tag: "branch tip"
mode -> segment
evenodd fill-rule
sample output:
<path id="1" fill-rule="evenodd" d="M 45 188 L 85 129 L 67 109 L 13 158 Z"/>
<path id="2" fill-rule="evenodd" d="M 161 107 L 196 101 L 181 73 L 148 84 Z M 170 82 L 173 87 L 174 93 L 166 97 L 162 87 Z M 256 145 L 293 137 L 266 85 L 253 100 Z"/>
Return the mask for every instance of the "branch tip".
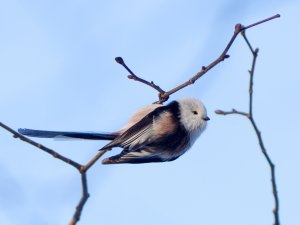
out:
<path id="1" fill-rule="evenodd" d="M 215 113 L 220 115 L 224 115 L 225 113 L 225 112 L 219 109 L 214 111 L 216 112 Z"/>
<path id="2" fill-rule="evenodd" d="M 122 65 L 124 64 L 124 59 L 123 61 L 122 57 L 116 57 L 115 60 L 116 62 Z"/>
<path id="3" fill-rule="evenodd" d="M 234 33 L 238 33 L 245 27 L 243 26 L 239 23 L 235 25 L 235 28 Z"/>
<path id="4" fill-rule="evenodd" d="M 266 22 L 280 17 L 280 14 L 277 14 L 273 16 L 268 18 L 252 24 L 242 28 L 242 30 L 245 30 L 252 27 Z"/>

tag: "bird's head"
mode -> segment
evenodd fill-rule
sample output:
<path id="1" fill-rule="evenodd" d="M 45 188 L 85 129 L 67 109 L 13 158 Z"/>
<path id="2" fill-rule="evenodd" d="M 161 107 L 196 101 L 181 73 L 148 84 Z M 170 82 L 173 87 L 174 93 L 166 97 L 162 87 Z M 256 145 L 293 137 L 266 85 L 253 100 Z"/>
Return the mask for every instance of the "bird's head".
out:
<path id="1" fill-rule="evenodd" d="M 200 132 L 200 133 L 206 128 L 207 122 L 207 121 L 211 119 L 207 116 L 207 112 L 205 107 L 203 103 L 199 100 L 195 98 L 187 97 L 189 98 L 185 98 L 178 101 L 179 105 L 180 113 L 180 121 L 185 128 L 188 132 Z"/>

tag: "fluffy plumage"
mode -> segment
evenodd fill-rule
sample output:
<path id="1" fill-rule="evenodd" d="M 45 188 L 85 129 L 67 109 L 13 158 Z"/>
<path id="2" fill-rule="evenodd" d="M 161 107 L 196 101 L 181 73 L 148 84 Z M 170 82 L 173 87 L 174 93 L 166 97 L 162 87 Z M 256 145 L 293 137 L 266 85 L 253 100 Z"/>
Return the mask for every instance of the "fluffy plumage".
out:
<path id="1" fill-rule="evenodd" d="M 194 98 L 186 98 L 181 100 L 172 102 L 165 106 L 158 104 L 153 104 L 145 107 L 136 112 L 133 116 L 120 131 L 106 134 L 104 133 L 60 132 L 56 131 L 45 131 L 25 129 L 19 129 L 20 133 L 28 136 L 49 138 L 58 137 L 65 137 L 89 139 L 110 140 L 112 141 L 99 150 L 107 150 L 115 147 L 119 147 L 123 149 L 121 153 L 103 160 L 102 164 L 131 163 L 144 163 L 157 162 L 172 161 L 176 159 L 188 150 L 206 127 L 208 118 L 205 106 L 198 100 Z"/>

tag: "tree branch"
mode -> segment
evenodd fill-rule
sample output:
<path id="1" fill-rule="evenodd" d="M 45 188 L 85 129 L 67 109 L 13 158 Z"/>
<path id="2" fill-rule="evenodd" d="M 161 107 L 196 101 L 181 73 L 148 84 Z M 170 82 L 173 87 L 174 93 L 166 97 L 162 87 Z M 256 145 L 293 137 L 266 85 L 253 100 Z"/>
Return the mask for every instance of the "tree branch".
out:
<path id="1" fill-rule="evenodd" d="M 86 165 L 82 166 L 81 165 L 80 172 L 82 172 L 82 173 L 87 171 L 89 168 L 93 166 L 95 162 L 105 154 L 108 150 L 99 150 L 98 152 Z"/>
<path id="2" fill-rule="evenodd" d="M 246 36 L 245 32 L 242 32 L 242 36 L 243 36 L 253 56 L 252 64 L 251 69 L 249 72 L 250 76 L 249 83 L 249 106 L 248 113 L 241 112 L 234 109 L 231 111 L 216 110 L 215 113 L 220 115 L 224 115 L 235 114 L 246 116 L 249 120 L 255 132 L 258 139 L 261 150 L 270 168 L 271 174 L 271 178 L 273 197 L 274 197 L 275 205 L 273 212 L 274 216 L 274 225 L 280 225 L 279 214 L 279 200 L 276 182 L 275 170 L 275 166 L 267 152 L 266 148 L 265 148 L 261 133 L 258 128 L 255 122 L 253 115 L 253 80 L 256 61 L 258 54 L 259 49 L 257 47 L 254 51 L 249 41 Z"/>
<path id="3" fill-rule="evenodd" d="M 135 75 L 127 66 L 124 62 L 124 60 L 120 57 L 116 57 L 116 61 L 120 64 L 132 75 L 127 78 L 133 79 L 140 82 L 145 84 L 153 88 L 159 92 L 159 101 L 158 101 L 154 103 L 162 103 L 168 100 L 169 96 L 182 89 L 194 83 L 201 77 L 211 69 L 224 60 L 230 56 L 227 54 L 229 50 L 236 38 L 239 33 L 246 30 L 250 28 L 266 22 L 280 17 L 280 16 L 281 15 L 277 14 L 276 15 L 244 27 L 240 24 L 236 24 L 235 27 L 234 33 L 229 42 L 219 57 L 214 61 L 207 66 L 202 66 L 201 70 L 194 76 L 187 81 L 180 85 L 166 92 L 158 86 L 153 83 L 154 82 L 149 82 Z"/>
<path id="4" fill-rule="evenodd" d="M 215 110 L 215 113 L 221 115 L 237 114 L 238 115 L 249 117 L 249 114 L 241 111 L 235 110 L 237 109 L 232 109 L 231 111 Z"/>
<path id="5" fill-rule="evenodd" d="M 165 91 L 161 89 L 158 85 L 154 84 L 154 82 L 153 81 L 149 82 L 139 77 L 133 73 L 131 69 L 127 66 L 122 58 L 123 57 L 116 57 L 115 59 L 117 63 L 121 64 L 130 74 L 128 77 L 129 78 L 147 85 L 153 88 L 159 92 L 159 97 L 160 101 L 162 99 L 162 95 L 165 94 Z"/>
<path id="6" fill-rule="evenodd" d="M 86 172 L 83 172 L 82 174 L 81 172 L 82 189 L 82 196 L 77 206 L 74 214 L 70 222 L 69 221 L 69 225 L 75 225 L 80 219 L 81 214 L 84 206 L 89 197 L 87 183 Z"/>
<path id="7" fill-rule="evenodd" d="M 53 156 L 53 157 L 58 159 L 74 167 L 79 170 L 81 168 L 81 164 L 78 163 L 66 157 L 65 157 L 51 149 L 44 146 L 24 136 L 19 133 L 1 122 L 0 121 L 0 126 L 9 132 L 12 133 L 15 138 L 19 138 L 19 139 L 32 145 Z"/>
<path id="8" fill-rule="evenodd" d="M 6 125 L 1 122 L 0 121 L 0 126 L 9 132 L 12 133 L 15 138 L 19 138 L 21 140 L 34 146 L 43 151 L 64 162 L 72 166 L 78 170 L 81 175 L 82 189 L 82 196 L 77 206 L 74 214 L 69 223 L 69 225 L 75 225 L 80 219 L 80 218 L 83 208 L 89 197 L 87 180 L 86 176 L 86 172 L 92 167 L 97 160 L 107 152 L 107 150 L 99 151 L 86 165 L 82 165 L 58 153 L 53 150 L 42 145 L 22 135 Z"/>

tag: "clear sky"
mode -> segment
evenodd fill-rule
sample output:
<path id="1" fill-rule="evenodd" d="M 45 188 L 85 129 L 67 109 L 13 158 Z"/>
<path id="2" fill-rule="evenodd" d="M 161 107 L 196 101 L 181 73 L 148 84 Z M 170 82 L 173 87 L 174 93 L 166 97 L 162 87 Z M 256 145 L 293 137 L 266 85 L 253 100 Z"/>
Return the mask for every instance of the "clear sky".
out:
<path id="1" fill-rule="evenodd" d="M 251 29 L 247 33 L 252 45 L 260 48 L 255 74 L 254 99 L 254 114 L 270 155 L 275 164 L 280 201 L 280 216 L 283 225 L 298 225 L 300 220 L 300 180 L 299 126 L 300 122 L 299 87 L 300 79 L 298 66 L 300 47 L 300 1 L 220 1 L 178 0 L 112 1 L 33 1 L 1 0 L 0 5 L 0 121 L 15 129 L 20 128 L 77 131 L 114 131 L 121 127 L 135 110 L 156 100 L 157 92 L 127 78 L 128 73 L 113 60 L 117 56 L 122 56 L 128 65 L 139 75 L 158 84 L 167 90 L 185 81 L 195 74 L 205 65 L 216 59 L 229 41 L 236 23 L 249 24 L 279 13 L 283 17 Z M 271 189 L 269 168 L 259 149 L 258 142 L 249 122 L 244 118 L 237 116 L 222 117 L 214 114 L 215 109 L 229 110 L 233 107 L 240 110 L 248 110 L 248 71 L 251 65 L 251 54 L 240 35 L 229 51 L 231 57 L 204 76 L 193 85 L 171 96 L 171 100 L 187 96 L 197 97 L 205 103 L 211 119 L 206 130 L 190 151 L 177 160 L 169 163 L 133 165 L 101 165 L 100 160 L 88 173 L 90 198 L 85 207 L 79 224 L 134 225 L 181 225 L 185 224 L 222 225 L 269 225 L 273 223 L 272 209 L 274 205 Z M 80 176 L 76 170 L 27 144 L 16 139 L 0 128 L 0 225 L 25 225 L 68 224 L 81 195 Z M 87 162 L 107 142 L 95 141 L 59 141 L 35 139 L 41 143 L 81 163 Z M 111 154 L 117 153 L 120 149 L 115 149 Z"/>

